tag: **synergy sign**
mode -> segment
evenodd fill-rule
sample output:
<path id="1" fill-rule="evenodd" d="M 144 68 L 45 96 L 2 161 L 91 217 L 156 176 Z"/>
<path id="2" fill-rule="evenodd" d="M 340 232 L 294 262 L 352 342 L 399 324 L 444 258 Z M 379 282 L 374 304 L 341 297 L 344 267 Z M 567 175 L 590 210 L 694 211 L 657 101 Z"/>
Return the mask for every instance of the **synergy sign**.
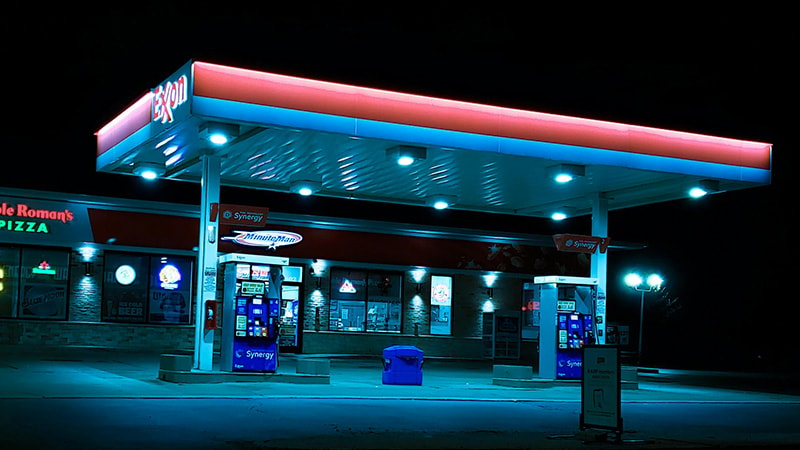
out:
<path id="1" fill-rule="evenodd" d="M 605 253 L 610 242 L 609 238 L 603 237 L 589 236 L 569 234 L 560 234 L 553 236 L 554 243 L 559 251 L 590 253 L 594 253 L 599 248 L 600 253 Z"/>
<path id="2" fill-rule="evenodd" d="M 293 245 L 302 241 L 302 236 L 296 233 L 281 231 L 259 230 L 261 231 L 232 231 L 238 235 L 222 237 L 221 240 L 229 240 L 241 245 L 251 246 L 266 247 L 273 250 L 280 246 Z"/>
<path id="3" fill-rule="evenodd" d="M 154 89 L 152 120 L 161 124 L 172 123 L 174 119 L 174 113 L 177 108 L 188 100 L 188 77 L 185 75 L 181 75 L 174 81 L 167 81 Z"/>

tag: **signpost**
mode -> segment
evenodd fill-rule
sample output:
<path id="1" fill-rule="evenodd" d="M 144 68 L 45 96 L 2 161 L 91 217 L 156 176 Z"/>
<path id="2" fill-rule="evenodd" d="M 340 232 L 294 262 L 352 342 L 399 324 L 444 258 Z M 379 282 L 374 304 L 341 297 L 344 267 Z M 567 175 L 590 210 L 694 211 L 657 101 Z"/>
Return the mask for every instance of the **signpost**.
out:
<path id="1" fill-rule="evenodd" d="M 618 346 L 605 345 L 585 345 L 583 349 L 583 356 L 581 390 L 581 400 L 580 429 L 596 428 L 616 432 L 617 440 L 621 440 L 622 429 L 621 406 L 620 394 L 621 390 L 621 375 Z"/>

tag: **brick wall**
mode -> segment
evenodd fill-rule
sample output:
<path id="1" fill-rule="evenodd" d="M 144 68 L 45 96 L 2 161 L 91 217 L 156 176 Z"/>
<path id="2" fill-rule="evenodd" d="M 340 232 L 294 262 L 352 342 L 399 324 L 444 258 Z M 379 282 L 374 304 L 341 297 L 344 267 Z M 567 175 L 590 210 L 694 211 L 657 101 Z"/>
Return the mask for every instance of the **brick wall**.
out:
<path id="1" fill-rule="evenodd" d="M 10 344 L 52 346 L 87 346 L 132 349 L 165 350 L 192 350 L 194 343 L 194 326 L 154 325 L 83 322 L 59 322 L 35 320 L 0 319 L 0 344 Z"/>

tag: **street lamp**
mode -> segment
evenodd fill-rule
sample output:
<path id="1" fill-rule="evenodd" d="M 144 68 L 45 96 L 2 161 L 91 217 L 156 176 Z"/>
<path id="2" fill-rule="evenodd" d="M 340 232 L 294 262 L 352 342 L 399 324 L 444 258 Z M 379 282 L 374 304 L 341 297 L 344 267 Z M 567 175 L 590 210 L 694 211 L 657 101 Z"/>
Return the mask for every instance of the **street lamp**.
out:
<path id="1" fill-rule="evenodd" d="M 641 364 L 643 326 L 644 304 L 644 295 L 648 292 L 655 292 L 659 290 L 664 281 L 658 274 L 652 274 L 647 277 L 645 281 L 638 273 L 630 273 L 625 276 L 624 280 L 626 285 L 641 293 L 640 320 L 639 326 L 638 349 L 638 359 Z"/>

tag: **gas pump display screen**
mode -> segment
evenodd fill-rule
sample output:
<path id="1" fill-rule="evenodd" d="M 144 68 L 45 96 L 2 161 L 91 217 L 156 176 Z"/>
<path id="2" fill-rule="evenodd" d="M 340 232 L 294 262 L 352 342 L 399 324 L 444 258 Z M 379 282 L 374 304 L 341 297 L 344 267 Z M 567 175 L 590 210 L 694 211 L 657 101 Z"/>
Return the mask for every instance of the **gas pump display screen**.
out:
<path id="1" fill-rule="evenodd" d="M 264 291 L 264 282 L 249 282 L 243 281 L 241 288 L 241 293 L 245 295 L 263 295 Z"/>

